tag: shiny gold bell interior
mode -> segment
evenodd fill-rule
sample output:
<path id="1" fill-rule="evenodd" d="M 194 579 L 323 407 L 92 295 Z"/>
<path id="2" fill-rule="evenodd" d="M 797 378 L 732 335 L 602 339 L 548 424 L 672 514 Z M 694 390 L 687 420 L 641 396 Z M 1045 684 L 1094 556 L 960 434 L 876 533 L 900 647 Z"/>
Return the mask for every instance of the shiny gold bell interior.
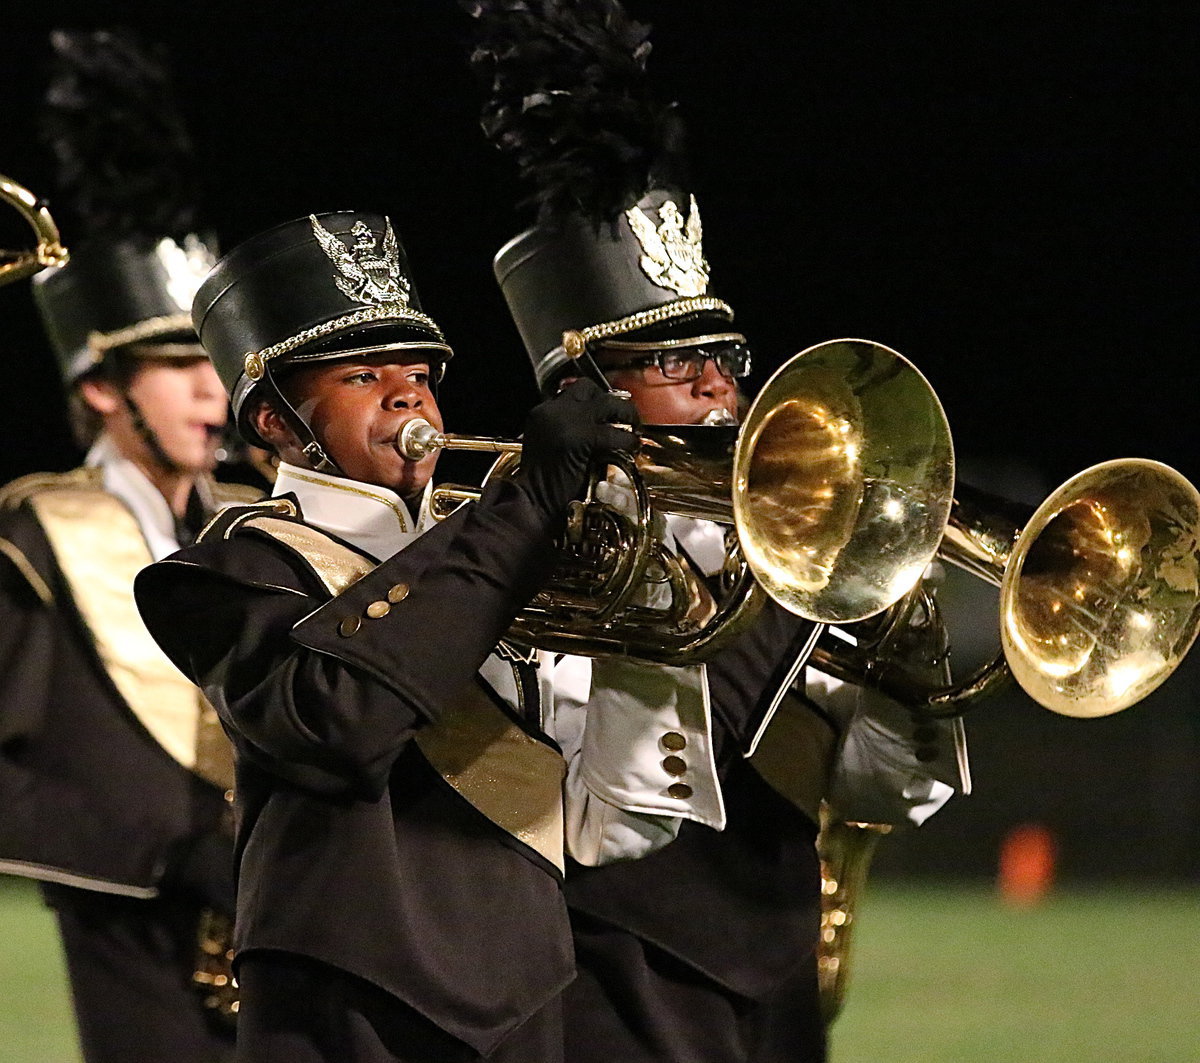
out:
<path id="1" fill-rule="evenodd" d="M 795 356 L 771 378 L 750 409 L 742 429 L 735 461 L 733 501 L 739 540 L 758 582 L 782 607 L 813 620 L 836 623 L 860 620 L 886 610 L 916 584 L 936 552 L 950 511 L 955 471 L 951 434 L 937 396 L 917 369 L 894 350 L 870 341 L 847 339 L 822 343 Z"/>
<path id="2" fill-rule="evenodd" d="M 723 425 L 644 425 L 636 459 L 612 458 L 615 480 L 603 463 L 568 525 L 562 571 L 519 617 L 508 636 L 524 644 L 590 656 L 619 654 L 673 665 L 703 659 L 740 630 L 768 594 L 792 612 L 818 622 L 841 622 L 879 613 L 914 586 L 936 551 L 950 507 L 955 462 L 948 426 L 937 398 L 920 373 L 902 356 L 878 343 L 849 339 L 820 344 L 793 357 L 772 377 L 740 428 Z M 723 588 L 715 600 L 701 578 L 659 537 L 664 515 L 695 517 L 733 526 Z M 419 457 L 438 447 L 505 452 L 487 478 L 512 474 L 521 445 L 440 433 L 424 422 L 409 421 L 396 443 L 407 457 Z M 432 505 L 441 516 L 478 492 L 454 486 L 435 490 Z M 663 592 L 650 602 L 645 589 L 657 586 Z"/>
<path id="3" fill-rule="evenodd" d="M 888 653 L 887 645 L 906 622 L 904 599 L 872 622 L 853 650 L 818 645 L 811 664 L 845 681 L 874 683 L 894 697 L 932 716 L 956 716 L 1012 677 L 1040 705 L 1063 715 L 1090 719 L 1120 711 L 1147 696 L 1177 668 L 1200 631 L 1200 493 L 1185 477 L 1164 464 L 1142 459 L 1120 459 L 1094 466 L 1072 477 L 1033 510 L 959 484 L 938 557 L 1000 588 L 999 618 L 1000 654 L 970 675 L 939 687 L 914 679 L 911 669 Z M 936 603 L 918 587 L 915 592 L 936 612 Z"/>
<path id="4" fill-rule="evenodd" d="M 1008 564 L 1000 602 L 1000 631 L 1005 656 L 1019 684 L 1040 704 L 1067 716 L 1090 718 L 1120 711 L 1145 697 L 1170 675 L 1193 643 L 1200 628 L 1200 492 L 1170 467 L 1149 460 L 1128 459 L 1096 465 L 1072 478 L 1046 500 L 1023 529 Z"/>

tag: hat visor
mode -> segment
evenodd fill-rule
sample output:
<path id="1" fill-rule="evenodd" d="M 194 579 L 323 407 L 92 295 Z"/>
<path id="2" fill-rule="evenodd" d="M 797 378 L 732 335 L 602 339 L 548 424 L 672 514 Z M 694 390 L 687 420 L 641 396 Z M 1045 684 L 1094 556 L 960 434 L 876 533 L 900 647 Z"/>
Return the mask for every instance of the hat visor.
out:
<path id="1" fill-rule="evenodd" d="M 382 321 L 342 332 L 302 346 L 284 356 L 272 360 L 272 370 L 276 376 L 283 375 L 287 370 L 320 361 L 330 361 L 371 354 L 385 354 L 392 351 L 425 351 L 429 360 L 440 363 L 448 361 L 454 353 L 441 336 L 417 323 Z"/>

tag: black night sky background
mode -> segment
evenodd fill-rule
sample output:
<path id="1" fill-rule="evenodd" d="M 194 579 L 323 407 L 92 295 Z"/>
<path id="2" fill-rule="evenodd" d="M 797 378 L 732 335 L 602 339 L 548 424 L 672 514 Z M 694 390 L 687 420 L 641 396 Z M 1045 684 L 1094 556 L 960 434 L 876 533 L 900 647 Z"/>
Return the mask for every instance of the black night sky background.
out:
<path id="1" fill-rule="evenodd" d="M 1192 410 L 1199 334 L 1193 307 L 1198 286 L 1196 209 L 1197 17 L 1190 5 L 1162 2 L 1005 4 L 814 0 L 790 4 L 631 2 L 628 10 L 654 26 L 649 72 L 658 95 L 682 106 L 715 289 L 734 306 L 757 351 L 757 381 L 794 351 L 845 334 L 874 339 L 907 354 L 930 379 L 946 408 L 960 454 L 1032 462 L 1056 483 L 1086 464 L 1123 455 L 1154 456 L 1200 479 Z M 487 146 L 476 124 L 480 95 L 464 63 L 471 24 L 451 0 L 410 0 L 391 4 L 289 5 L 286 14 L 202 19 L 180 7 L 169 17 L 125 21 L 170 48 L 180 98 L 203 164 L 203 217 L 226 249 L 262 228 L 315 210 L 372 209 L 391 214 L 410 254 L 423 300 L 460 352 L 444 393 L 452 425 L 517 431 L 534 396 L 525 361 L 490 272 L 491 255 L 528 222 L 511 163 Z M 23 284 L 0 292 L 0 352 L 11 383 L 1 459 L 6 475 L 73 461 L 49 360 Z M 40 17 L 7 13 L 0 34 L 5 86 L 0 123 L 0 170 L 54 200 L 49 160 L 34 135 L 34 113 L 45 84 L 46 30 L 57 22 L 52 3 Z M 14 214 L 0 231 L 7 246 L 25 236 Z"/>
<path id="2" fill-rule="evenodd" d="M 649 72 L 659 96 L 682 107 L 714 290 L 732 304 L 756 351 L 755 384 L 795 351 L 841 335 L 873 339 L 901 351 L 923 370 L 943 402 L 966 471 L 1003 465 L 1029 471 L 1009 478 L 1047 490 L 1086 465 L 1123 455 L 1157 458 L 1200 481 L 1194 410 L 1198 376 L 1197 143 L 1200 18 L 1194 5 L 1163 0 L 1024 4 L 804 0 L 785 4 L 627 0 L 629 12 L 654 26 Z M 203 161 L 204 219 L 227 249 L 263 228 L 311 212 L 358 208 L 390 214 L 407 248 L 423 302 L 458 351 L 442 395 L 450 428 L 514 434 L 534 399 L 531 373 L 489 269 L 494 251 L 527 224 L 513 165 L 486 144 L 478 127 L 479 92 L 465 64 L 471 22 L 451 0 L 346 6 L 298 2 L 257 16 L 248 2 L 223 19 L 185 13 L 123 22 L 170 47 L 179 98 Z M 7 389 L 0 429 L 0 477 L 75 464 L 57 379 L 24 283 L 0 289 L 0 357 Z M 0 20 L 0 170 L 54 201 L 50 161 L 34 135 L 34 115 L 45 83 L 46 33 L 58 20 L 53 4 Z M 1154 745 L 1175 757 L 1200 745 L 1189 680 L 1173 678 L 1175 726 Z M 1093 726 L 1079 757 L 1147 742 L 1129 721 L 1141 708 Z M 1193 841 L 1200 825 L 1200 795 L 1180 770 L 1162 782 Z M 972 811 L 943 813 L 934 832 L 959 830 L 1007 792 L 994 773 Z M 1022 720 L 1039 748 L 1081 728 L 1029 712 Z M 1067 755 L 1050 754 L 1011 787 L 1025 796 L 1063 770 Z M 26 239 L 17 215 L 0 217 L 0 247 Z M 1117 792 L 1148 786 L 1146 761 L 1112 784 Z M 987 723 L 976 773 L 986 780 Z M 1088 798 L 1098 809 L 1108 790 L 1093 784 Z"/>

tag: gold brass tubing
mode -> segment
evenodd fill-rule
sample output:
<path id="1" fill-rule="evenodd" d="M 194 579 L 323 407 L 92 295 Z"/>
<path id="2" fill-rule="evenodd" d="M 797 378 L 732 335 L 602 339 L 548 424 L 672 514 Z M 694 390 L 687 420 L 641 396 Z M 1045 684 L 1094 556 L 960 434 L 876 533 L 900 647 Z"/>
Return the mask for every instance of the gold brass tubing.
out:
<path id="1" fill-rule="evenodd" d="M 61 243 L 57 227 L 45 205 L 26 188 L 0 173 L 0 198 L 18 211 L 30 225 L 37 239 L 37 245 L 33 250 L 18 252 L 0 251 L 0 286 L 32 275 L 47 267 L 65 264 L 68 259 L 68 253 Z"/>
<path id="2" fill-rule="evenodd" d="M 488 437 L 460 435 L 440 432 L 429 422 L 422 417 L 408 419 L 401 427 L 396 436 L 396 447 L 403 456 L 411 460 L 418 460 L 439 449 L 445 449 L 506 454 L 521 454 L 523 444 Z"/>
<path id="3" fill-rule="evenodd" d="M 442 434 L 440 444 L 443 448 L 463 451 L 520 454 L 522 450 L 522 443 L 514 441 L 508 441 L 486 437 L 478 437 L 450 434 Z"/>
<path id="4" fill-rule="evenodd" d="M 480 489 L 453 485 L 441 485 L 433 490 L 430 497 L 430 510 L 434 519 L 438 521 L 446 519 L 464 503 L 478 501 L 481 495 Z"/>

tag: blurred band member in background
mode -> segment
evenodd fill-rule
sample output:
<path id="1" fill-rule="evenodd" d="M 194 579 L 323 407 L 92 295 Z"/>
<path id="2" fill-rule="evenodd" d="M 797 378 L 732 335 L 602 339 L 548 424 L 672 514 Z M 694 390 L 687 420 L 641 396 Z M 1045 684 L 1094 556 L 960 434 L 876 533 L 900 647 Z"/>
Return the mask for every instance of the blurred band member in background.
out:
<path id="1" fill-rule="evenodd" d="M 66 385 L 74 429 L 88 456 L 82 468 L 28 476 L 6 486 L 0 504 L 0 871 L 37 878 L 61 929 L 84 1057 L 91 1063 L 167 1060 L 209 1063 L 231 1057 L 234 1035 L 193 984 L 199 923 L 207 912 L 232 917 L 231 749 L 212 710 L 158 649 L 140 621 L 132 595 L 137 570 L 189 543 L 224 501 L 247 498 L 246 491 L 227 492 L 211 478 L 228 405 L 219 380 L 190 326 L 189 302 L 214 256 L 192 232 L 191 160 L 160 59 L 125 34 L 55 33 L 56 65 L 45 126 L 63 173 L 59 215 L 72 234 L 70 263 L 38 274 L 33 291 Z"/>

